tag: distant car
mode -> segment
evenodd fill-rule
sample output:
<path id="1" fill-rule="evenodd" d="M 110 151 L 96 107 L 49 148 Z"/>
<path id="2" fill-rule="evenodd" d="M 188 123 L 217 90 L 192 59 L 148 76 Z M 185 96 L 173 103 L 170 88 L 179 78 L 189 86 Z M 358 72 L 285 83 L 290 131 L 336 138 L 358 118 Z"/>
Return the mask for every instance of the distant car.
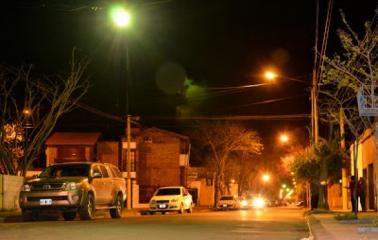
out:
<path id="1" fill-rule="evenodd" d="M 168 187 L 162 187 L 156 190 L 154 194 L 149 203 L 149 211 L 152 215 L 157 212 L 164 214 L 168 212 L 176 211 L 181 214 L 185 212 L 192 213 L 193 207 L 193 202 L 191 194 L 190 195 L 188 191 L 185 187 L 179 186 L 170 186 Z"/>
<path id="2" fill-rule="evenodd" d="M 83 162 L 77 162 L 75 163 L 64 163 L 52 165 L 46 168 L 38 178 L 27 180 L 21 189 L 19 201 L 22 212 L 22 216 L 24 220 L 32 220 L 36 219 L 41 211 L 57 211 L 61 212 L 65 220 L 72 220 L 79 214 L 80 219 L 85 220 L 93 219 L 96 209 L 109 209 L 112 218 L 121 218 L 123 204 L 126 198 L 126 187 L 125 180 L 116 166 L 110 164 Z"/>
<path id="3" fill-rule="evenodd" d="M 252 208 L 257 209 L 263 209 L 267 206 L 267 202 L 266 199 L 265 199 L 261 196 L 255 196 L 252 200 Z"/>
<path id="4" fill-rule="evenodd" d="M 243 209 L 250 209 L 252 208 L 257 209 L 261 209 L 265 208 L 268 204 L 268 201 L 262 197 L 258 195 L 252 196 L 253 195 L 246 197 L 245 197 L 240 200 L 240 208 Z"/>
<path id="5" fill-rule="evenodd" d="M 237 196 L 228 195 L 224 195 L 223 197 L 222 195 L 218 202 L 217 207 L 219 209 L 238 209 L 240 208 L 240 204 L 239 200 Z"/>

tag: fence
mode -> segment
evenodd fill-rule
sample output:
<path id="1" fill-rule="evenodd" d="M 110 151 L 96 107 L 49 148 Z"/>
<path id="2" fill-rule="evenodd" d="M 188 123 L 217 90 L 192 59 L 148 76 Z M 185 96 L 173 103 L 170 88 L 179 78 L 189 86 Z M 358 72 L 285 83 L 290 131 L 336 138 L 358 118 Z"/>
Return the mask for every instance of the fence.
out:
<path id="1" fill-rule="evenodd" d="M 20 190 L 23 184 L 24 180 L 24 178 L 19 176 L 5 175 L 1 175 L 0 173 L 0 210 L 14 210 L 19 208 L 19 206 L 18 202 Z"/>

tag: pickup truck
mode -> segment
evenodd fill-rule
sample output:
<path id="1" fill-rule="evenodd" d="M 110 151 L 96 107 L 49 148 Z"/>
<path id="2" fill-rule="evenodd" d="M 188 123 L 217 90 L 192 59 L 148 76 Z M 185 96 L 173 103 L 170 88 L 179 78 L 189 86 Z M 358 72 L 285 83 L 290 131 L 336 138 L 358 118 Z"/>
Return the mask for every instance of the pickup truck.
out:
<path id="1" fill-rule="evenodd" d="M 112 218 L 120 218 L 126 197 L 126 187 L 125 180 L 116 166 L 104 163 L 84 162 L 75 162 L 73 163 L 62 163 L 49 166 L 36 178 L 26 181 L 22 187 L 20 194 L 19 202 L 24 220 L 36 220 L 41 212 L 46 211 L 57 211 L 61 212 L 65 220 L 73 220 L 78 213 L 81 220 L 88 220 L 93 219 L 95 211 L 101 209 L 109 210 Z"/>

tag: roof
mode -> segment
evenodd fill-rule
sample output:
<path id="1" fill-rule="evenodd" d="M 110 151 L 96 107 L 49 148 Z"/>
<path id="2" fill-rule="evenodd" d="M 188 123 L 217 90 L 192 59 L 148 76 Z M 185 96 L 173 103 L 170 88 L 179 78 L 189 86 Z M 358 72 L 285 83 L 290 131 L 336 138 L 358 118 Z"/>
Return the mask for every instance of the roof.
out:
<path id="1" fill-rule="evenodd" d="M 149 127 L 151 128 L 144 129 L 142 132 L 144 133 L 150 131 L 159 131 L 166 134 L 188 141 L 190 137 L 183 135 L 173 132 L 167 130 L 154 127 Z"/>
<path id="2" fill-rule="evenodd" d="M 47 140 L 45 144 L 48 145 L 95 145 L 100 137 L 101 133 L 97 132 L 88 133 L 80 132 L 56 132 L 50 136 Z"/>

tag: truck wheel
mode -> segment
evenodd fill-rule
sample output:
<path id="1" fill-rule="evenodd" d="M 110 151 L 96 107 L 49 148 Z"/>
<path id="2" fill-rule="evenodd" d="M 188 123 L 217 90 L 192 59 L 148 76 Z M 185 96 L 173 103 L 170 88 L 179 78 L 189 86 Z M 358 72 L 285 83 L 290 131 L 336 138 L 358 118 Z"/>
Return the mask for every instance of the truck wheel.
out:
<path id="1" fill-rule="evenodd" d="M 122 198 L 120 194 L 118 194 L 115 202 L 113 206 L 114 207 L 116 207 L 111 209 L 110 210 L 110 214 L 112 218 L 121 218 L 122 214 Z"/>
<path id="2" fill-rule="evenodd" d="M 64 220 L 69 221 L 70 221 L 74 220 L 76 216 L 76 212 L 63 212 L 63 216 Z"/>
<path id="3" fill-rule="evenodd" d="M 89 220 L 93 219 L 95 210 L 95 202 L 94 198 L 92 194 L 88 194 L 86 200 L 83 205 L 79 211 L 79 216 L 81 220 Z"/>

